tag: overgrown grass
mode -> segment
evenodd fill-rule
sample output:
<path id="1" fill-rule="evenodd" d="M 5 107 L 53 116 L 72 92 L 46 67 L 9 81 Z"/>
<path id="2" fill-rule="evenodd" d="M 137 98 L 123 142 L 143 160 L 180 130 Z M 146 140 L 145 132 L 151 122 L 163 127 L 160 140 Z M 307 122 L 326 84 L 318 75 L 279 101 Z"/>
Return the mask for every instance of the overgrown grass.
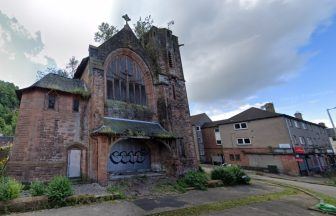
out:
<path id="1" fill-rule="evenodd" d="M 125 189 L 125 187 L 120 185 L 110 185 L 106 190 L 108 191 L 106 192 L 113 194 L 117 196 L 121 199 L 126 199 L 126 195 L 124 191 Z"/>
<path id="2" fill-rule="evenodd" d="M 279 192 L 272 193 L 260 195 L 256 195 L 237 199 L 232 200 L 222 201 L 206 204 L 191 207 L 180 209 L 153 214 L 151 215 L 176 216 L 183 216 L 196 215 L 207 214 L 211 212 L 215 212 L 222 211 L 226 209 L 235 208 L 241 206 L 268 201 L 278 200 L 279 199 L 286 196 L 294 195 L 298 193 L 298 190 L 292 188 L 286 187 L 283 191 Z"/>

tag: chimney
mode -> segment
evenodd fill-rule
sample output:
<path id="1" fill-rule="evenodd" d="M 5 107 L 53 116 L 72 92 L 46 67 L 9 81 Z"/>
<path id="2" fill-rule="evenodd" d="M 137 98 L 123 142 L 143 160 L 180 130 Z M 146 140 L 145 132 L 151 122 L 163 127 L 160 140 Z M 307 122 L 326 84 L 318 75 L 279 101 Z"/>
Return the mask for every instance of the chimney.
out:
<path id="1" fill-rule="evenodd" d="M 302 113 L 298 112 L 297 111 L 294 115 L 296 119 L 297 118 L 303 120 Z"/>
<path id="2" fill-rule="evenodd" d="M 275 111 L 274 104 L 272 102 L 268 102 L 270 103 L 267 103 L 261 107 L 263 109 L 269 112 L 271 112 L 275 113 Z"/>
<path id="3" fill-rule="evenodd" d="M 324 122 L 320 122 L 320 123 L 317 124 L 324 127 L 326 127 L 325 123 Z"/>

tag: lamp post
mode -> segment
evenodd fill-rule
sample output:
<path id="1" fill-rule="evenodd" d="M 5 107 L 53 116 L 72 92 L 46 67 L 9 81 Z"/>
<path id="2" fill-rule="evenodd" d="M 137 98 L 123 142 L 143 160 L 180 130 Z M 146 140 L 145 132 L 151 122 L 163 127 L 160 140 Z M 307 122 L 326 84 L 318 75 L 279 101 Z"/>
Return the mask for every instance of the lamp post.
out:
<path id="1" fill-rule="evenodd" d="M 330 110 L 336 109 L 336 107 L 328 109 L 327 108 L 327 112 L 332 125 L 334 132 L 334 136 L 336 136 L 336 129 L 333 121 L 330 113 Z"/>

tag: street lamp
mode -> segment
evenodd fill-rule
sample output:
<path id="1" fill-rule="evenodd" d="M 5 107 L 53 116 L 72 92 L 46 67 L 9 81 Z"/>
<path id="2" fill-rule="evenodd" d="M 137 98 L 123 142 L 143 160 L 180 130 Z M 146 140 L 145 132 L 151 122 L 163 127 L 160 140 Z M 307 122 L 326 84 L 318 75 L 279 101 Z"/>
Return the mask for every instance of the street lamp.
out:
<path id="1" fill-rule="evenodd" d="M 336 107 L 328 109 L 327 108 L 327 112 L 332 125 L 334 132 L 334 136 L 336 136 L 336 129 L 333 121 L 330 113 L 330 110 L 336 109 Z"/>

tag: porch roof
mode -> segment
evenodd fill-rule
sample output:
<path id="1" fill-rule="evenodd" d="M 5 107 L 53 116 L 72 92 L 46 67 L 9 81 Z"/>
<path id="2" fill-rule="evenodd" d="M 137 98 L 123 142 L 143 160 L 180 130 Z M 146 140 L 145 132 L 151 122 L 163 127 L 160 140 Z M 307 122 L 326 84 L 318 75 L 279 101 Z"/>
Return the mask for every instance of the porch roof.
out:
<path id="1" fill-rule="evenodd" d="M 93 131 L 93 134 L 114 135 L 124 136 L 134 138 L 153 138 L 170 139 L 174 139 L 175 137 L 173 133 L 169 132 L 162 127 L 159 123 L 135 120 L 123 119 L 118 118 L 104 117 L 102 126 Z"/>

